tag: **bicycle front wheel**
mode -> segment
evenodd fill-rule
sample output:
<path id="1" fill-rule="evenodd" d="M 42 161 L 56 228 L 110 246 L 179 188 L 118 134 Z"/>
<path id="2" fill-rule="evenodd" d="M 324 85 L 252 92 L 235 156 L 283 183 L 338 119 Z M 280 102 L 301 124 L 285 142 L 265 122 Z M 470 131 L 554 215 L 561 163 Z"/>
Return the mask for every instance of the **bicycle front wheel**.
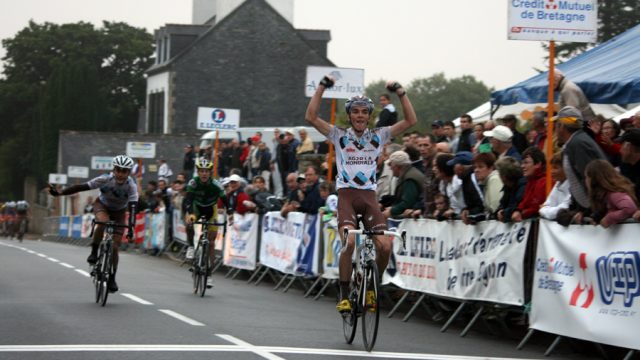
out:
<path id="1" fill-rule="evenodd" d="M 378 295 L 379 291 L 379 277 L 377 265 L 375 261 L 371 261 L 364 269 L 364 277 L 362 282 L 361 301 L 363 311 L 362 316 L 362 328 L 363 342 L 366 350 L 371 352 L 375 344 L 377 336 L 379 321 L 379 299 Z"/>
<path id="2" fill-rule="evenodd" d="M 106 304 L 109 292 L 107 288 L 109 279 L 111 275 L 112 249 L 110 246 L 105 246 L 102 251 L 99 258 L 99 262 L 100 266 L 96 270 L 96 286 L 99 288 L 96 290 L 97 296 L 97 301 L 103 308 Z"/>
<path id="3" fill-rule="evenodd" d="M 199 282 L 200 286 L 199 289 L 199 293 L 200 297 L 203 297 L 206 291 L 207 287 L 207 280 L 209 273 L 209 251 L 208 246 L 203 246 L 201 251 L 200 268 L 199 275 L 200 279 Z"/>
<path id="4" fill-rule="evenodd" d="M 192 268 L 193 292 L 194 294 L 198 294 L 200 289 L 200 279 L 201 281 L 199 274 L 201 270 L 200 266 L 201 254 L 201 248 L 197 247 L 194 253 L 194 256 L 192 262 Z"/>

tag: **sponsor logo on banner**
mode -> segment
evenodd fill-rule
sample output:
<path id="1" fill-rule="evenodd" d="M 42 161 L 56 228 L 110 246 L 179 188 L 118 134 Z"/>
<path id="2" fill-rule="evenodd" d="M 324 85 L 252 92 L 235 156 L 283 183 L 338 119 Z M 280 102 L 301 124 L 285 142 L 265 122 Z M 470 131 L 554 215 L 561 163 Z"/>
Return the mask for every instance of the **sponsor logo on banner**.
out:
<path id="1" fill-rule="evenodd" d="M 227 240 L 224 249 L 224 264 L 236 268 L 248 270 L 254 270 L 256 266 L 258 223 L 258 217 L 256 214 L 248 213 L 244 215 L 234 214 L 234 222 L 229 227 L 227 233 Z"/>
<path id="2" fill-rule="evenodd" d="M 326 279 L 339 279 L 339 259 L 342 246 L 340 237 L 338 233 L 337 224 L 337 220 L 335 217 L 322 224 L 324 250 L 323 263 L 323 272 L 322 277 Z"/>
<path id="3" fill-rule="evenodd" d="M 615 225 L 607 229 L 597 226 L 570 226 L 565 228 L 551 221 L 540 220 L 532 296 L 531 328 L 564 336 L 633 349 L 640 349 L 636 333 L 640 325 L 640 302 L 637 298 L 640 294 L 639 284 L 640 262 L 640 254 L 637 250 L 637 235 L 640 230 L 640 224 L 635 223 Z"/>
<path id="4" fill-rule="evenodd" d="M 264 265 L 287 274 L 295 274 L 297 267 L 297 258 L 299 249 L 303 240 L 304 232 L 305 214 L 296 212 L 289 213 L 287 218 L 283 218 L 279 212 L 269 212 L 264 215 L 263 221 L 261 242 L 260 249 L 260 261 Z"/>

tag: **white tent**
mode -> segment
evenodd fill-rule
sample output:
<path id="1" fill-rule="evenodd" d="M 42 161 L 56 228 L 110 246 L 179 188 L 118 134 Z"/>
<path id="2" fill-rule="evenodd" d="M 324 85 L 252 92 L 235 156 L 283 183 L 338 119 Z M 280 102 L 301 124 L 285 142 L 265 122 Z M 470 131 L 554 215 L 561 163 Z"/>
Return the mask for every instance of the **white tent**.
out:
<path id="1" fill-rule="evenodd" d="M 529 118 L 524 116 L 527 112 L 531 113 L 540 109 L 546 109 L 547 104 L 540 103 L 536 104 L 517 103 L 512 105 L 500 106 L 493 116 L 493 119 L 497 119 L 509 114 L 513 114 L 520 118 Z M 626 112 L 626 109 L 614 104 L 590 104 L 596 114 L 600 114 L 607 118 L 614 118 Z M 487 102 L 468 112 L 467 112 L 473 119 L 473 123 L 482 123 L 490 119 L 491 115 L 491 104 L 488 100 Z M 459 127 L 459 118 L 455 118 L 454 124 Z M 640 112 L 640 107 L 635 110 Z"/>
<path id="2" fill-rule="evenodd" d="M 635 115 L 640 112 L 640 105 L 637 104 L 637 105 L 633 107 L 629 110 L 625 112 L 614 117 L 613 119 L 617 122 L 625 118 L 628 118 Z"/>

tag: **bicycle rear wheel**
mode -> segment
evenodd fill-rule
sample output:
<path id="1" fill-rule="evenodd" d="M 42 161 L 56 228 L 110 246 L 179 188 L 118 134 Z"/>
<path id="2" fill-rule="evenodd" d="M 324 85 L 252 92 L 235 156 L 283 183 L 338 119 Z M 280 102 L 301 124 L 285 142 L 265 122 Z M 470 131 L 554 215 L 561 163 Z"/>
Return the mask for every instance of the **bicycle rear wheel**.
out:
<path id="1" fill-rule="evenodd" d="M 362 284 L 361 301 L 363 311 L 362 314 L 362 331 L 364 346 L 367 351 L 371 351 L 375 344 L 377 336 L 379 321 L 379 299 L 378 295 L 379 285 L 379 277 L 377 265 L 375 261 L 370 261 L 366 266 L 364 270 L 364 276 Z M 369 292 L 373 292 L 371 296 L 371 301 L 367 301 Z"/>

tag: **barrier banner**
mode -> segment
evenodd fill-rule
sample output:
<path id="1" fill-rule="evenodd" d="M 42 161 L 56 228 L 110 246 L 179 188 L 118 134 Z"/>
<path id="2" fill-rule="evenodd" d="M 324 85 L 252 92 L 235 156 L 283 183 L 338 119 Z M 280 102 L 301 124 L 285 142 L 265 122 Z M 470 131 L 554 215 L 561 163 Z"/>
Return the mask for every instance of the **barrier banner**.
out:
<path id="1" fill-rule="evenodd" d="M 320 217 L 317 215 L 311 215 L 307 214 L 305 217 L 302 241 L 299 246 L 296 258 L 296 273 L 313 276 L 318 274 L 318 269 L 319 237 L 319 225 Z"/>
<path id="2" fill-rule="evenodd" d="M 149 249 L 162 249 L 164 246 L 166 215 L 163 211 L 162 213 L 147 213 L 145 221 L 146 224 L 144 242 L 144 248 Z"/>
<path id="3" fill-rule="evenodd" d="M 92 227 L 92 222 L 94 218 L 94 214 L 85 214 L 80 218 L 82 219 L 81 232 L 80 237 L 83 238 L 88 238 L 91 233 Z"/>
<path id="4" fill-rule="evenodd" d="M 532 297 L 531 328 L 560 335 L 632 349 L 640 350 L 637 331 L 640 327 L 640 298 L 640 246 L 638 242 L 639 224 L 635 223 L 614 225 L 607 229 L 598 226 L 584 225 L 573 225 L 565 228 L 552 221 L 540 220 Z"/>
<path id="5" fill-rule="evenodd" d="M 173 239 L 179 241 L 187 245 L 187 240 L 186 227 L 185 225 L 179 209 L 173 209 L 172 213 L 173 223 Z"/>
<path id="6" fill-rule="evenodd" d="M 341 240 L 338 231 L 337 222 L 337 218 L 333 217 L 329 221 L 322 224 L 323 248 L 323 258 L 322 277 L 326 279 L 339 279 L 339 261 L 341 246 Z"/>
<path id="7" fill-rule="evenodd" d="M 72 216 L 71 219 L 71 237 L 74 238 L 81 238 L 82 228 L 82 216 Z"/>
<path id="8" fill-rule="evenodd" d="M 67 237 L 69 236 L 70 220 L 69 216 L 60 216 L 59 219 L 59 236 Z"/>
<path id="9" fill-rule="evenodd" d="M 136 223 L 134 227 L 135 236 L 135 240 L 134 241 L 136 245 L 141 245 L 144 241 L 145 235 L 146 217 L 144 212 L 138 212 L 140 213 L 136 213 Z"/>
<path id="10" fill-rule="evenodd" d="M 240 269 L 253 270 L 256 268 L 257 257 L 258 235 L 258 215 L 251 213 L 247 213 L 246 215 L 234 214 L 234 221 L 232 225 L 227 228 L 227 241 L 224 250 L 224 265 Z M 222 235 L 222 228 L 218 233 L 220 238 Z"/>
<path id="11" fill-rule="evenodd" d="M 287 274 L 294 274 L 297 268 L 296 259 L 303 238 L 305 219 L 305 214 L 297 212 L 292 212 L 288 214 L 287 218 L 283 218 L 279 212 L 268 212 L 264 215 L 261 232 L 260 257 L 261 264 Z"/>
<path id="12" fill-rule="evenodd" d="M 400 232 L 404 228 L 407 232 L 406 250 L 402 250 L 401 241 L 394 239 L 393 248 L 392 271 L 385 272 L 385 282 L 390 282 L 404 289 L 466 300 L 475 300 L 516 305 L 522 305 L 524 301 L 523 272 L 523 262 L 531 221 L 509 224 L 496 221 L 486 221 L 473 225 L 466 225 L 460 221 L 452 221 L 440 222 L 428 219 L 408 219 L 402 221 L 398 227 Z"/>

